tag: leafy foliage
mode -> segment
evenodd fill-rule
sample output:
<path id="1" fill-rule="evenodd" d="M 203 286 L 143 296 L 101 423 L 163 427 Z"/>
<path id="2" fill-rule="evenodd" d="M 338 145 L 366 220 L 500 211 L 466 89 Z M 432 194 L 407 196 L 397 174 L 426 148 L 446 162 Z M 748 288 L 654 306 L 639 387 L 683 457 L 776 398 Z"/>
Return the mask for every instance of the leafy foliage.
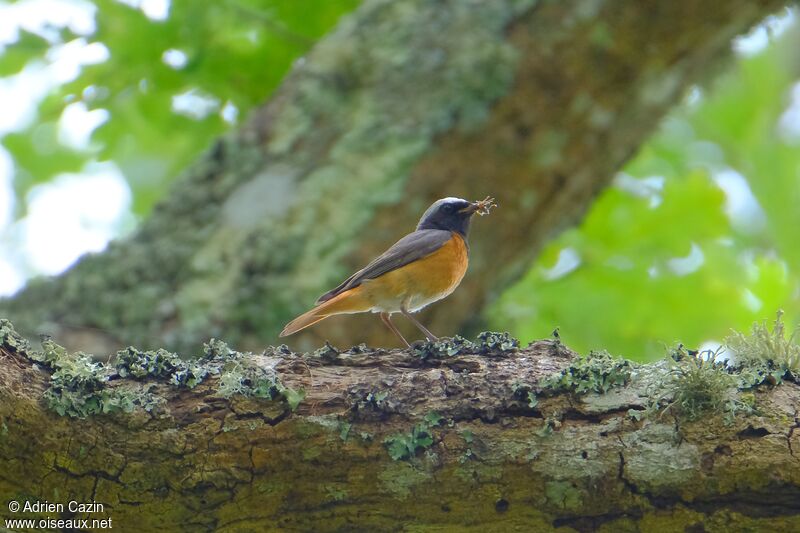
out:
<path id="1" fill-rule="evenodd" d="M 68 26 L 47 37 L 22 30 L 19 39 L 0 53 L 0 75 L 13 76 L 36 64 L 48 63 L 55 50 L 66 45 L 94 44 L 107 50 L 108 60 L 84 66 L 73 80 L 55 87 L 38 106 L 36 120 L 23 130 L 10 133 L 1 140 L 12 156 L 16 167 L 14 185 L 21 203 L 31 186 L 51 180 L 58 173 L 80 170 L 90 160 L 112 160 L 119 166 L 134 191 L 134 212 L 144 215 L 167 188 L 171 179 L 191 162 L 212 139 L 232 126 L 271 93 L 297 56 L 301 56 L 343 14 L 357 6 L 358 0 L 323 1 L 227 0 L 216 2 L 173 0 L 165 17 L 151 14 L 117 0 L 91 0 L 95 29 L 76 31 Z M 93 133 L 89 147 L 72 147 L 59 140 L 58 124 L 67 107 L 78 104 L 90 110 L 106 110 L 108 119 Z M 186 105 L 176 105 L 176 98 L 182 97 Z"/>

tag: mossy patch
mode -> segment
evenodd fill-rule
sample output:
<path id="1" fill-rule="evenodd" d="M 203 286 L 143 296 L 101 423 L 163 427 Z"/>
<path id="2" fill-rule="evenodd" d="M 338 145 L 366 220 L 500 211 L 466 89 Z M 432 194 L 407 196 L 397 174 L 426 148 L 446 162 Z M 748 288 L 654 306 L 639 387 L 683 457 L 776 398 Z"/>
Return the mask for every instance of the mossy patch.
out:
<path id="1" fill-rule="evenodd" d="M 431 480 L 432 475 L 426 471 L 418 469 L 414 465 L 404 462 L 392 462 L 385 467 L 379 474 L 379 479 L 383 488 L 395 496 L 404 499 L 410 496 L 413 490 L 418 486 Z"/>
<path id="2" fill-rule="evenodd" d="M 575 510 L 580 508 L 582 504 L 581 491 L 575 488 L 571 483 L 564 481 L 551 481 L 546 483 L 545 488 L 545 494 L 549 504 L 562 509 L 571 510 Z"/>

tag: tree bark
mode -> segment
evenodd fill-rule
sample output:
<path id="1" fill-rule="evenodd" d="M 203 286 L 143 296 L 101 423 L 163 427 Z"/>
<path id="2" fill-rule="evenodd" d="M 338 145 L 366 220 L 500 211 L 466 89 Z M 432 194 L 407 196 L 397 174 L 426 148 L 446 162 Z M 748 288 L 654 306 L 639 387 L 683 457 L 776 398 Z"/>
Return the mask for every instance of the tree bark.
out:
<path id="1" fill-rule="evenodd" d="M 310 306 L 314 299 L 414 227 L 417 219 L 431 201 L 443 196 L 496 197 L 501 208 L 473 226 L 471 268 L 462 286 L 449 300 L 426 311 L 423 320 L 437 333 L 472 332 L 480 325 L 482 307 L 525 271 L 544 241 L 580 218 L 594 198 L 691 84 L 702 82 L 731 55 L 730 40 L 785 3 L 777 0 L 733 0 L 711 6 L 694 0 L 617 2 L 506 0 L 483 2 L 408 0 L 368 0 L 298 63 L 277 92 L 240 130 L 219 140 L 178 182 L 171 193 L 131 238 L 112 244 L 105 253 L 86 258 L 62 277 L 33 283 L 14 299 L 0 304 L 0 316 L 10 316 L 26 333 L 54 333 L 69 345 L 107 353 L 129 343 L 193 351 L 208 336 L 222 336 L 242 347 L 255 347 L 274 337 L 286 321 Z M 292 342 L 307 349 L 326 337 L 338 342 L 396 343 L 373 316 L 329 320 Z"/>
<path id="2" fill-rule="evenodd" d="M 141 377 L 137 381 L 114 376 L 104 387 L 116 393 L 148 391 L 155 400 L 129 414 L 97 415 L 82 419 L 59 416 L 43 405 L 43 396 L 56 377 L 35 352 L 0 323 L 0 494 L 4 518 L 112 519 L 114 528 L 126 531 L 391 531 L 402 530 L 581 531 L 794 531 L 800 528 L 800 469 L 797 409 L 800 387 L 793 383 L 755 389 L 751 402 L 759 416 L 736 414 L 731 421 L 712 409 L 694 423 L 671 411 L 635 420 L 647 406 L 654 386 L 665 379 L 664 364 L 637 366 L 625 384 L 603 393 L 549 392 L 546 378 L 574 363 L 574 355 L 556 340 L 537 342 L 522 350 L 474 349 L 453 356 L 420 358 L 419 351 L 357 349 L 341 353 L 330 348 L 304 356 L 275 349 L 247 357 L 263 369 L 274 369 L 283 385 L 306 392 L 294 411 L 287 401 L 220 395 L 226 373 L 208 376 L 192 389 L 170 385 L 168 375 Z M 10 500 L 68 505 L 69 501 L 101 503 L 103 512 L 6 512 Z"/>

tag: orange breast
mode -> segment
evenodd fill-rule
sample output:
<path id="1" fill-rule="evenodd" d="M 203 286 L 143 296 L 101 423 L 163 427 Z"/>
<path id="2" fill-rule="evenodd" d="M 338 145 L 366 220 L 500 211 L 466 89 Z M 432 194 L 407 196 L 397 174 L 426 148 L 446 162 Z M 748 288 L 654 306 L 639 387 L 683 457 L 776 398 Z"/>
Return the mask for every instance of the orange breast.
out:
<path id="1" fill-rule="evenodd" d="M 468 266 L 468 253 L 465 241 L 459 234 L 453 234 L 452 238 L 438 250 L 430 255 L 387 273 L 373 280 L 363 282 L 361 296 L 370 303 L 374 310 L 397 312 L 403 306 L 410 311 L 417 310 L 452 293 L 463 278 Z"/>

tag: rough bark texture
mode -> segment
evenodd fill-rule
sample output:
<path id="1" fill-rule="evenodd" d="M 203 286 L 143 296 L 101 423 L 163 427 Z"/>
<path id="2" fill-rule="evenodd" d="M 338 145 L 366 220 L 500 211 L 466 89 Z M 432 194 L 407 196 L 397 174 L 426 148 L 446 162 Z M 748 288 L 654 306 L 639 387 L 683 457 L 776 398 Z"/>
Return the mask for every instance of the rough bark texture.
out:
<path id="1" fill-rule="evenodd" d="M 664 364 L 636 366 L 626 386 L 612 388 L 606 393 L 548 393 L 546 378 L 574 363 L 574 355 L 556 341 L 541 341 L 519 351 L 484 350 L 484 355 L 466 354 L 421 360 L 418 352 L 357 350 L 342 354 L 330 349 L 304 356 L 271 349 L 254 359 L 260 367 L 274 369 L 282 383 L 307 393 L 293 412 L 287 402 L 218 394 L 226 375 L 210 376 L 190 390 L 169 385 L 162 379 L 112 379 L 109 390 L 147 391 L 159 400 L 125 415 L 99 415 L 80 420 L 56 415 L 43 404 L 43 395 L 55 375 L 30 360 L 37 355 L 5 329 L 0 338 L 0 490 L 5 518 L 7 501 L 98 502 L 105 506 L 102 513 L 15 513 L 12 518 L 112 518 L 115 529 L 126 531 L 399 531 L 655 531 L 662 532 L 797 531 L 800 527 L 800 467 L 797 410 L 800 388 L 792 383 L 755 389 L 749 402 L 760 415 L 735 414 L 727 423 L 723 412 L 710 411 L 693 423 L 672 411 L 635 420 L 648 404 L 652 388 L 666 379 Z M 411 443 L 408 453 L 388 453 L 397 441 Z"/>
<path id="2" fill-rule="evenodd" d="M 305 310 L 315 298 L 411 229 L 426 206 L 437 197 L 452 195 L 474 199 L 494 194 L 502 208 L 474 225 L 471 267 L 461 289 L 422 318 L 437 332 L 474 331 L 480 320 L 480 308 L 524 272 L 544 240 L 578 220 L 598 193 L 690 84 L 701 82 L 730 55 L 730 40 L 784 4 L 778 0 L 733 0 L 712 5 L 696 1 L 498 0 L 490 2 L 407 0 L 368 0 L 297 64 L 275 96 L 236 133 L 221 139 L 184 177 L 134 236 L 81 263 L 59 279 L 34 283 L 14 300 L 0 304 L 0 315 L 9 316 L 28 333 L 54 332 L 69 345 L 109 352 L 128 343 L 192 350 L 207 336 L 222 336 L 244 348 L 270 341 L 289 318 Z M 326 337 L 341 342 L 396 343 L 373 316 L 331 320 L 293 342 L 307 349 Z"/>

